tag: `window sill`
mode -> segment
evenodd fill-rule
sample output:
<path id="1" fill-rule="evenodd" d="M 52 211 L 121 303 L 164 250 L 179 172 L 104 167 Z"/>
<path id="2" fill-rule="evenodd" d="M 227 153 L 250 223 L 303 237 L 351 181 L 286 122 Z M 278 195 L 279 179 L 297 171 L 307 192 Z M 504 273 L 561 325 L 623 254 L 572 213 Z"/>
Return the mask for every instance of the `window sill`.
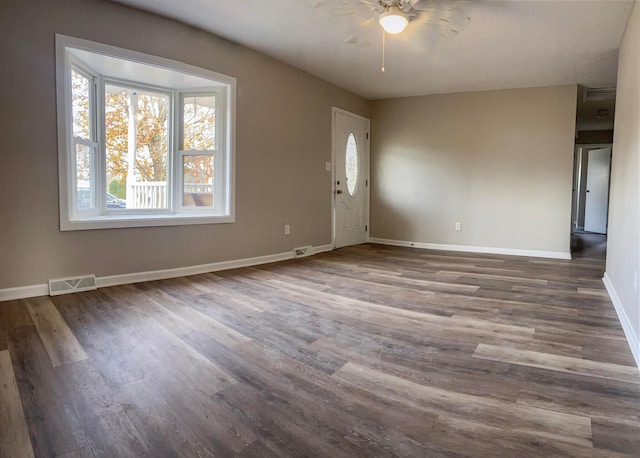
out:
<path id="1" fill-rule="evenodd" d="M 236 221 L 233 215 L 214 215 L 188 214 L 177 214 L 163 215 L 153 214 L 145 215 L 137 214 L 135 215 L 117 215 L 97 216 L 79 220 L 62 220 L 60 226 L 60 231 L 67 231 L 122 228 L 147 227 L 174 226 L 210 224 L 232 223 Z"/>

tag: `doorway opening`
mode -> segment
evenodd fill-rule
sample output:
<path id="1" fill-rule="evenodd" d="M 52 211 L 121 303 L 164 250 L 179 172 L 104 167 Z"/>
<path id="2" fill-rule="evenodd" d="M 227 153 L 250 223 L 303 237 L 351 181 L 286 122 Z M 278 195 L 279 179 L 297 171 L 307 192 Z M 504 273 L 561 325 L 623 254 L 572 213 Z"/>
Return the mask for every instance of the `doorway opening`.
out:
<path id="1" fill-rule="evenodd" d="M 571 221 L 571 252 L 573 258 L 596 258 L 604 260 L 606 256 L 606 249 L 611 165 L 616 91 L 612 88 L 578 86 L 578 94 L 576 124 L 576 139 L 574 156 L 573 195 Z"/>
<path id="2" fill-rule="evenodd" d="M 574 165 L 574 200 L 572 220 L 574 232 L 580 231 L 603 234 L 607 234 L 608 218 L 608 200 L 610 179 L 611 153 L 612 149 L 611 145 L 576 146 Z"/>
<path id="3" fill-rule="evenodd" d="M 606 258 L 606 242 L 608 223 L 608 210 L 610 179 L 611 155 L 612 149 L 611 145 L 585 145 L 576 147 L 574 166 L 574 198 L 572 214 L 572 241 L 571 248 L 573 257 Z"/>

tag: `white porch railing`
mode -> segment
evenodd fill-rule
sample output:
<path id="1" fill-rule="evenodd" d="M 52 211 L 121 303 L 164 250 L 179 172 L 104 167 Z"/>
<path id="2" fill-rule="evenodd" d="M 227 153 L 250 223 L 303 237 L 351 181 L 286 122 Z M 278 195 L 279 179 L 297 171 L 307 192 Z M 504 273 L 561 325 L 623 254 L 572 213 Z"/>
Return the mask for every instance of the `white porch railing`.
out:
<path id="1" fill-rule="evenodd" d="M 127 199 L 127 208 L 144 209 L 150 209 L 167 208 L 167 189 L 166 182 L 136 182 L 129 185 L 131 194 Z"/>
<path id="2" fill-rule="evenodd" d="M 155 209 L 167 207 L 167 182 L 136 182 L 130 184 L 131 200 L 127 199 L 127 208 L 142 209 Z M 184 184 L 184 194 L 196 193 L 207 194 L 212 194 L 214 187 L 210 184 Z"/>
<path id="3" fill-rule="evenodd" d="M 211 194 L 212 192 L 212 185 L 210 184 L 185 184 L 184 187 L 184 193 L 196 193 Z"/>

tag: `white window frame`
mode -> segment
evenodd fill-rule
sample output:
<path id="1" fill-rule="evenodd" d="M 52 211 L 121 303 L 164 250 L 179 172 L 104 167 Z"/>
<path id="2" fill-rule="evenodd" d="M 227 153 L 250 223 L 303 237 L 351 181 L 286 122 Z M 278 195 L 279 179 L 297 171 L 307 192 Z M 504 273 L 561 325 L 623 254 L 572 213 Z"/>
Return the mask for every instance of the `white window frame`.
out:
<path id="1" fill-rule="evenodd" d="M 171 215 L 175 213 L 172 196 L 173 194 L 173 180 L 169 179 L 172 177 L 175 159 L 172 160 L 172 156 L 175 156 L 175 150 L 171 147 L 174 143 L 173 139 L 175 127 L 171 128 L 170 126 L 176 126 L 174 110 L 175 110 L 174 102 L 178 93 L 174 91 L 152 85 L 140 83 L 118 78 L 108 77 L 100 77 L 98 87 L 98 98 L 105 101 L 106 91 L 106 86 L 109 85 L 167 96 L 169 103 L 169 107 L 167 115 L 167 148 L 167 204 L 167 208 L 147 209 L 116 209 L 102 208 L 102 215 L 146 215 L 150 214 L 161 215 Z M 100 155 L 101 159 L 101 177 L 105 177 L 106 165 L 106 132 L 104 128 L 106 123 L 105 116 L 105 111 L 101 109 L 97 114 L 98 118 L 99 134 L 100 142 L 104 149 L 104 153 Z M 106 189 L 107 182 L 103 184 L 101 189 Z M 102 104 L 97 105 L 102 108 Z"/>
<path id="2" fill-rule="evenodd" d="M 177 169 L 175 174 L 176 180 L 175 193 L 176 191 L 175 201 L 180 212 L 198 214 L 206 211 L 210 211 L 210 207 L 183 207 L 184 175 L 183 167 L 185 156 L 194 155 L 211 155 L 214 160 L 214 175 L 213 188 L 214 202 L 213 211 L 217 212 L 228 203 L 228 189 L 223 185 L 228 178 L 223 174 L 227 170 L 226 163 L 226 158 L 220 146 L 224 138 L 224 133 L 227 128 L 227 119 L 223 116 L 219 118 L 216 114 L 215 150 L 183 150 L 184 140 L 184 97 L 193 97 L 214 95 L 216 99 L 216 113 L 223 112 L 226 101 L 226 92 L 216 89 L 206 90 L 199 89 L 195 90 L 180 91 L 176 112 L 178 119 L 178 135 L 176 135 L 176 148 L 178 152 Z"/>
<path id="3" fill-rule="evenodd" d="M 60 215 L 60 227 L 62 231 L 132 227 L 165 226 L 221 223 L 235 223 L 235 136 L 236 78 L 173 60 L 68 36 L 56 34 L 56 78 L 57 100 Z M 167 122 L 169 126 L 167 143 L 169 148 L 167 160 L 167 209 L 106 209 L 103 197 L 106 192 L 105 176 L 106 160 L 104 122 L 104 84 L 120 84 L 170 95 L 171 104 Z M 172 70 L 212 80 L 216 84 L 212 88 L 184 89 L 163 88 L 137 81 L 129 81 L 111 75 L 103 77 L 94 73 L 68 52 L 68 47 Z M 183 97 L 206 95 L 216 95 L 216 151 L 180 151 L 183 133 Z M 182 207 L 183 156 L 190 154 L 211 154 L 214 158 L 214 207 Z M 85 76 L 93 76 L 90 106 L 92 113 L 90 124 L 92 139 L 73 138 L 73 117 L 71 103 L 71 70 L 72 66 Z M 94 210 L 90 211 L 76 211 L 75 147 L 77 143 L 94 148 L 95 186 Z"/>
<path id="4" fill-rule="evenodd" d="M 78 200 L 77 186 L 69 184 L 67 192 L 67 196 L 74 205 L 71 208 L 72 215 L 76 218 L 83 218 L 98 215 L 100 211 L 100 204 L 97 199 L 96 192 L 99 185 L 99 166 L 99 145 L 96 140 L 97 136 L 96 115 L 96 94 L 95 75 L 91 72 L 78 61 L 69 56 L 69 74 L 74 70 L 89 81 L 89 138 L 77 137 L 73 135 L 73 125 L 72 108 L 68 107 L 71 113 L 70 118 L 71 142 L 69 154 L 75 156 L 77 146 L 80 145 L 93 149 L 92 159 L 94 175 L 91 179 L 91 195 L 92 207 L 86 210 L 79 210 L 75 205 Z M 68 172 L 72 178 L 72 183 L 75 183 L 75 178 L 77 174 L 76 161 L 69 161 Z M 71 79 L 69 79 L 69 89 L 71 93 Z"/>

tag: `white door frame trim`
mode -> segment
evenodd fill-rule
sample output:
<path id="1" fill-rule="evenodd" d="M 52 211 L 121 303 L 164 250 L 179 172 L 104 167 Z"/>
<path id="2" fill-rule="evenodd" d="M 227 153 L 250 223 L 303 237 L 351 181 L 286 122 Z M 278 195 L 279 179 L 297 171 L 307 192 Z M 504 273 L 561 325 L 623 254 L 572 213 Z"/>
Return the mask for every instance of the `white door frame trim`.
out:
<path id="1" fill-rule="evenodd" d="M 366 221 L 367 231 L 367 241 L 370 237 L 371 230 L 370 223 L 370 197 L 371 181 L 370 177 L 371 147 L 370 119 L 349 111 L 340 108 L 332 105 L 331 120 L 331 209 L 331 219 L 332 245 L 335 250 L 336 235 L 335 224 L 336 223 L 335 210 L 336 183 L 335 176 L 336 167 L 335 134 L 335 124 L 336 114 L 339 113 L 359 119 L 366 123 L 368 136 L 367 143 L 367 164 L 366 179 L 368 181 L 366 197 L 367 215 Z"/>

